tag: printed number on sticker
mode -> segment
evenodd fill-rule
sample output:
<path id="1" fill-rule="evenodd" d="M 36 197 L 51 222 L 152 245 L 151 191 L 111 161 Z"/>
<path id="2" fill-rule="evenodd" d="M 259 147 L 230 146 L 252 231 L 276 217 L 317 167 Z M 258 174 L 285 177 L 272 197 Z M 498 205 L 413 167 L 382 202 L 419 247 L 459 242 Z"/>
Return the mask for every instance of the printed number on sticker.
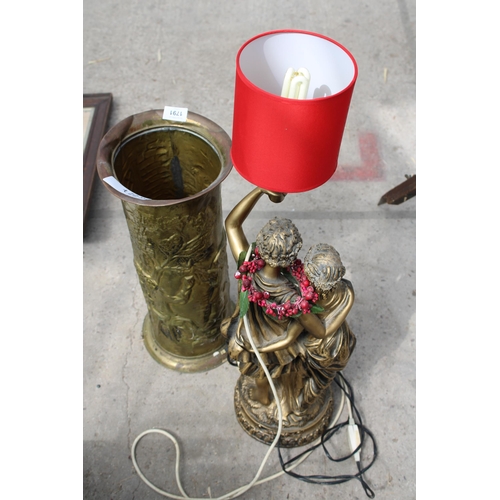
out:
<path id="1" fill-rule="evenodd" d="M 166 106 L 164 109 L 163 119 L 177 121 L 187 121 L 188 108 L 183 108 Z"/>

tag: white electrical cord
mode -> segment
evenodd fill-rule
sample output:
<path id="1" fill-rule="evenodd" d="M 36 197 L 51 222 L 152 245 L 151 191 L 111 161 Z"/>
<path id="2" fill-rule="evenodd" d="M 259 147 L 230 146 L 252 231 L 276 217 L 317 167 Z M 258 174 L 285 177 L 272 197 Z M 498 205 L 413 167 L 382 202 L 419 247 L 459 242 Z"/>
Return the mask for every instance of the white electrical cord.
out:
<path id="1" fill-rule="evenodd" d="M 137 473 L 143 482 L 144 482 L 152 489 L 161 495 L 171 498 L 182 500 L 186 499 L 193 500 L 200 500 L 189 496 L 185 493 L 181 483 L 179 473 L 180 451 L 176 438 L 167 431 L 153 428 L 145 431 L 136 437 L 132 446 L 131 451 L 132 461 Z M 172 494 L 161 489 L 149 481 L 145 476 L 140 469 L 136 459 L 136 448 L 140 440 L 145 436 L 154 433 L 160 434 L 169 438 L 174 444 L 176 451 L 175 473 L 177 485 L 183 496 Z M 282 470 L 261 480 L 255 481 L 239 488 L 215 500 L 235 498 L 254 486 L 276 479 L 286 473 Z M 341 415 L 345 405 L 345 396 L 343 391 L 341 391 L 341 401 L 336 413 L 332 419 L 331 426 L 335 426 Z M 305 461 L 311 454 L 315 450 L 312 450 L 305 454 L 286 470 L 291 471 Z M 260 471 L 267 460 L 269 454 L 266 454 L 257 476 L 260 474 Z M 318 438 L 311 446 L 316 445 L 322 438 Z"/>
<path id="2" fill-rule="evenodd" d="M 192 500 L 206 500 L 206 498 L 201 498 L 189 497 L 185 492 L 182 486 L 179 475 L 180 453 L 179 447 L 176 438 L 167 431 L 153 428 L 145 431 L 138 435 L 132 444 L 131 453 L 132 461 L 138 475 L 149 487 L 161 495 L 171 498 L 181 500 L 187 499 Z M 152 483 L 146 478 L 140 469 L 136 459 L 136 446 L 145 435 L 155 433 L 161 434 L 169 438 L 174 444 L 176 452 L 175 472 L 177 485 L 183 496 L 172 494 L 163 490 Z M 284 474 L 283 470 L 275 474 L 259 480 L 262 471 L 271 453 L 277 444 L 282 432 L 282 410 L 276 389 L 271 376 L 256 347 L 253 339 L 251 335 L 247 315 L 243 317 L 244 324 L 248 339 L 257 358 L 269 382 L 278 410 L 278 430 L 275 438 L 268 450 L 255 476 L 251 482 L 233 491 L 213 500 L 227 500 L 235 498 L 247 491 L 254 486 L 274 479 Z M 345 396 L 343 391 L 341 391 L 341 403 L 334 418 L 331 425 L 335 425 L 339 418 L 343 410 L 345 402 Z M 296 467 L 308 458 L 313 450 L 310 451 L 287 470 L 291 470 Z M 247 261 L 251 253 L 251 246 L 246 256 Z M 319 442 L 319 438 L 315 443 Z"/>

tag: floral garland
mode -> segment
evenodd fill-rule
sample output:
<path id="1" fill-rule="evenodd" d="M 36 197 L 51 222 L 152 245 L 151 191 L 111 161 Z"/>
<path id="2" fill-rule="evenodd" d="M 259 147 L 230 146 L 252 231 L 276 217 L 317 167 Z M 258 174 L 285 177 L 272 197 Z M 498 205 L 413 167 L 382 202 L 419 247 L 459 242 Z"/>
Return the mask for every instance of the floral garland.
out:
<path id="1" fill-rule="evenodd" d="M 261 270 L 266 264 L 260 256 L 258 248 L 253 243 L 250 260 L 244 260 L 246 255 L 244 251 L 240 256 L 238 269 L 234 276 L 240 283 L 240 317 L 245 315 L 249 306 L 249 302 L 255 303 L 264 309 L 265 314 L 276 317 L 281 320 L 286 317 L 297 317 L 302 314 L 323 312 L 323 308 L 314 304 L 320 298 L 314 287 L 305 274 L 303 269 L 303 265 L 300 259 L 296 259 L 292 265 L 281 271 L 283 275 L 294 285 L 300 295 L 294 302 L 288 301 L 280 304 L 270 301 L 270 294 L 266 291 L 259 291 L 254 287 L 252 282 L 254 273 Z"/>

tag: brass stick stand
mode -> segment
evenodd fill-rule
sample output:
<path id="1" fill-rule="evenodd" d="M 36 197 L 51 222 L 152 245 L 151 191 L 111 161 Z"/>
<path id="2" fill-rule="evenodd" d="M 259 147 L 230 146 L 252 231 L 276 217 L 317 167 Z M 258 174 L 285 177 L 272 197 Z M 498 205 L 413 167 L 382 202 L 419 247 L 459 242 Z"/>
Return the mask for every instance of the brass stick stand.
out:
<path id="1" fill-rule="evenodd" d="M 101 141 L 97 161 L 98 174 L 106 188 L 121 200 L 131 238 L 135 266 L 148 309 L 143 326 L 143 336 L 146 348 L 154 359 L 168 368 L 184 372 L 199 372 L 219 366 L 227 359 L 222 352 L 225 340 L 220 333 L 220 322 L 231 310 L 225 233 L 222 222 L 221 183 L 228 175 L 232 167 L 229 157 L 230 139 L 220 127 L 206 118 L 190 112 L 185 123 L 163 120 L 161 109 L 131 116 L 113 127 Z"/>

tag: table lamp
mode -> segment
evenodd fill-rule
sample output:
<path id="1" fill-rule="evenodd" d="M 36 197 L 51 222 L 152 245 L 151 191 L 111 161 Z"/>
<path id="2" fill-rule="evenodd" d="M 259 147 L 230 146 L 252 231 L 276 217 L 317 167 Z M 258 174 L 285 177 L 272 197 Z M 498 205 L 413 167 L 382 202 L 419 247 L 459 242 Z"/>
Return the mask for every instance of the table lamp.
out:
<path id="1" fill-rule="evenodd" d="M 299 193 L 315 189 L 329 180 L 335 172 L 345 124 L 357 74 L 357 65 L 352 55 L 336 41 L 315 33 L 292 30 L 264 32 L 247 41 L 237 53 L 231 158 L 235 169 L 256 188 L 237 204 L 225 221 L 228 242 L 237 265 L 235 277 L 239 280 L 239 300 L 235 312 L 222 323 L 222 331 L 227 340 L 229 361 L 238 366 L 241 374 L 235 387 L 235 408 L 237 419 L 245 431 L 257 440 L 271 444 L 280 433 L 280 447 L 294 447 L 309 444 L 320 436 L 328 426 L 333 412 L 332 382 L 337 372 L 344 368 L 357 341 L 345 319 L 353 304 L 354 294 L 351 283 L 343 278 L 345 271 L 337 251 L 329 243 L 310 247 L 304 262 L 296 258 L 303 241 L 292 221 L 278 218 L 272 220 L 258 233 L 254 244 L 249 243 L 242 229 L 243 223 L 261 196 L 267 194 L 272 201 L 281 202 L 288 193 Z"/>

